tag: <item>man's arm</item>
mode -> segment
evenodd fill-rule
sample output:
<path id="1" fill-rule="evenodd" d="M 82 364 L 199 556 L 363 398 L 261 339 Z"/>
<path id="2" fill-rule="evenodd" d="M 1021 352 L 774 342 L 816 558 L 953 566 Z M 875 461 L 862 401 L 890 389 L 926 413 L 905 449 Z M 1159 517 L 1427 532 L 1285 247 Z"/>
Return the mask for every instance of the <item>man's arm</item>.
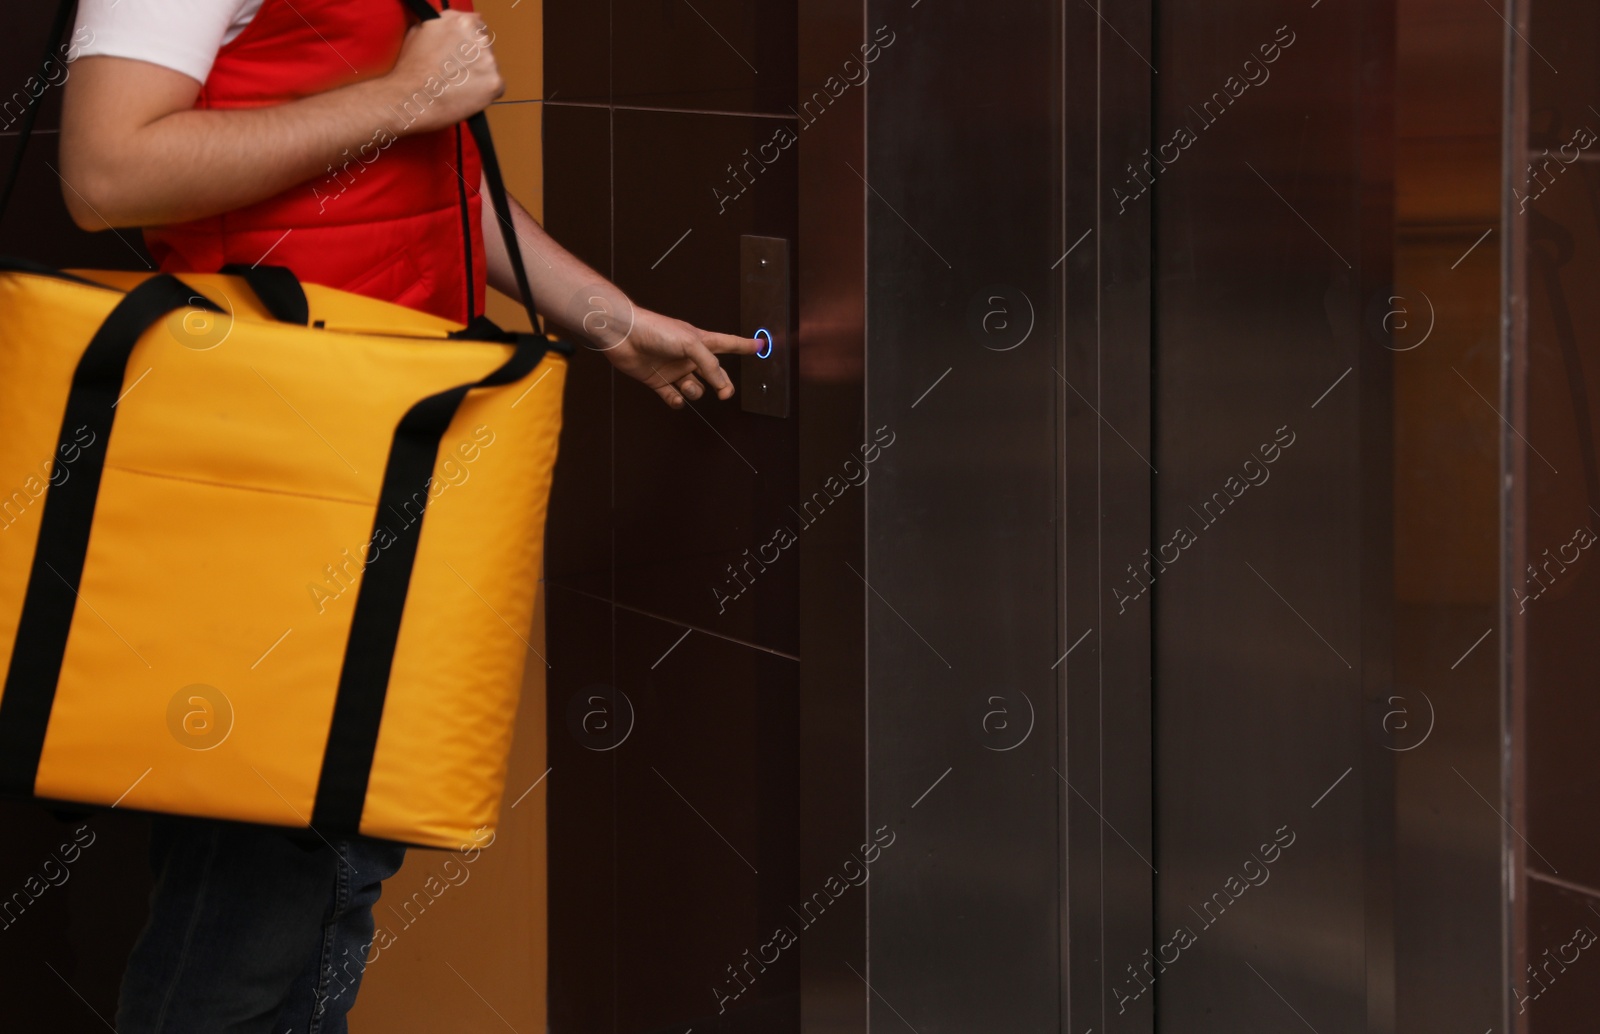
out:
<path id="1" fill-rule="evenodd" d="M 708 384 L 721 400 L 731 397 L 735 388 L 714 354 L 755 354 L 760 344 L 754 339 L 702 330 L 684 321 L 634 306 L 622 291 L 563 248 L 512 197 L 511 204 L 517 237 L 537 308 L 554 322 L 585 334 L 617 368 L 650 386 L 671 407 L 678 408 L 701 397 Z M 480 189 L 483 205 L 483 227 L 490 285 L 516 300 L 518 291 L 499 222 L 494 215 L 485 180 Z"/>
<path id="2" fill-rule="evenodd" d="M 439 18 L 411 29 L 395 67 L 385 75 L 284 104 L 254 109 L 193 110 L 201 84 L 187 75 L 147 62 L 107 56 L 87 56 L 73 63 L 65 94 L 61 142 L 63 195 L 74 221 L 85 230 L 167 224 L 223 213 L 263 200 L 310 179 L 384 128 L 396 137 L 442 129 L 482 109 L 505 91 L 483 24 L 478 16 L 449 10 Z M 451 83 L 414 123 L 402 122 L 394 110 L 422 90 L 431 76 Z"/>
<path id="3" fill-rule="evenodd" d="M 93 55 L 75 62 L 66 88 L 61 141 L 63 196 L 74 219 L 83 229 L 170 224 L 227 212 L 264 200 L 311 178 L 384 128 L 398 136 L 444 129 L 485 108 L 505 91 L 485 27 L 477 15 L 449 11 L 410 30 L 394 69 L 382 76 L 280 105 L 255 109 L 193 110 L 201 85 L 193 78 L 149 62 Z M 754 354 L 754 340 L 698 330 L 690 324 L 631 306 L 624 294 L 557 244 L 517 205 L 518 233 L 537 304 L 561 324 L 584 333 L 619 368 L 649 385 L 674 408 L 704 393 L 697 371 L 726 399 L 734 388 L 712 353 Z M 499 230 L 485 202 L 485 226 L 492 284 L 515 298 L 517 292 Z M 433 77 L 450 83 L 414 122 L 401 122 L 394 109 L 423 91 Z"/>

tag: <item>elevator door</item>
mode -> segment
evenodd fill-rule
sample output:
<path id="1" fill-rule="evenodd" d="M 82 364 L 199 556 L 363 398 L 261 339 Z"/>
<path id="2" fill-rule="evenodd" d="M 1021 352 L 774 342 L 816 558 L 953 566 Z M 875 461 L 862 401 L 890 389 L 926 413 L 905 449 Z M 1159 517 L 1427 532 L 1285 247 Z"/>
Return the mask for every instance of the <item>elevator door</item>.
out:
<path id="1" fill-rule="evenodd" d="M 1283 5 L 1249 1 L 1201 10 L 1158 2 L 1156 148 L 1117 189 L 1154 212 L 1156 500 L 1151 555 L 1130 567 L 1122 593 L 1153 613 L 1157 913 L 1151 963 L 1126 973 L 1119 994 L 1153 1013 L 1158 1031 L 1223 1032 L 1291 1027 L 1420 1033 L 1506 1028 L 1504 849 L 1521 836 L 1522 818 L 1507 805 L 1501 665 L 1508 642 L 1500 595 L 1504 419 L 1504 261 L 1510 236 L 1501 172 L 1506 51 L 1515 5 L 1393 0 Z"/>
<path id="2" fill-rule="evenodd" d="M 1390 367 L 1380 343 L 1363 335 L 1364 313 L 1390 282 L 1389 115 L 1393 4 L 1292 4 L 1247 0 L 1224 5 L 1157 4 L 1157 113 L 1153 162 L 1135 158 L 1116 189 L 1130 208 L 1154 205 L 1156 498 L 1150 555 L 1131 558 L 1116 587 L 1117 602 L 1153 613 L 1157 897 L 1153 965 L 1125 970 L 1112 992 L 1131 1011 L 1153 1009 L 1159 1031 L 1224 1032 L 1300 1027 L 1345 1031 L 1390 1029 L 1389 900 L 1391 757 L 1370 734 L 1388 676 Z"/>

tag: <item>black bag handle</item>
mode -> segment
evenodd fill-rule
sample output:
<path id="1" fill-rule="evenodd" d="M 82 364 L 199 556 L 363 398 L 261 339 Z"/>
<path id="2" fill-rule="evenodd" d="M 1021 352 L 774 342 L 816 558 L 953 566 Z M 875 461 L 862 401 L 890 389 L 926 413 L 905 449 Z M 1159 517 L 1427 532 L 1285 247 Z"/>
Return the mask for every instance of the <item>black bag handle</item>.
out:
<path id="1" fill-rule="evenodd" d="M 241 264 L 229 264 L 221 268 L 220 272 L 242 278 L 276 321 L 298 325 L 308 325 L 310 320 L 308 301 L 301 283 L 291 270 L 278 266 L 248 266 Z"/>

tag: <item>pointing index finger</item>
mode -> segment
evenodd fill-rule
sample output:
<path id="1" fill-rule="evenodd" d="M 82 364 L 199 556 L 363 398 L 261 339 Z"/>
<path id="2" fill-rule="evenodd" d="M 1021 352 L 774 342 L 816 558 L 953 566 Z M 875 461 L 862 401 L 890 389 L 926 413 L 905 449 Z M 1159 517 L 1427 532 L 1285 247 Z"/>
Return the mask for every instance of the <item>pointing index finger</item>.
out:
<path id="1" fill-rule="evenodd" d="M 702 340 L 705 346 L 712 352 L 718 354 L 755 354 L 762 346 L 761 342 L 753 337 L 742 337 L 734 335 L 712 332 L 704 332 Z"/>

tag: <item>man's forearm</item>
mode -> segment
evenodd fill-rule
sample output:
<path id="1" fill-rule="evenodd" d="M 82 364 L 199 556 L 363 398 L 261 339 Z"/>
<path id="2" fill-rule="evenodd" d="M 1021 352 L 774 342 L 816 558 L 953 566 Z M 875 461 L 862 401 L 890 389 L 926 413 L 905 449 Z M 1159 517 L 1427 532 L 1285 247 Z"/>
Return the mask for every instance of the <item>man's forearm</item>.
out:
<path id="1" fill-rule="evenodd" d="M 391 84 L 377 78 L 284 104 L 252 109 L 178 111 L 110 140 L 91 141 L 70 132 L 63 137 L 62 173 L 69 189 L 64 193 L 77 221 L 85 227 L 162 225 L 228 212 L 252 204 L 312 178 L 344 153 L 372 140 L 381 129 L 394 133 L 396 93 Z M 69 104 L 117 104 L 115 69 L 92 95 L 69 94 Z M 84 62 L 124 59 L 84 58 Z"/>
<path id="2" fill-rule="evenodd" d="M 120 57 L 90 56 L 75 62 L 66 88 L 61 139 L 63 195 L 76 223 L 85 228 L 171 224 L 235 210 L 268 198 L 309 179 L 375 139 L 382 147 L 403 136 L 443 129 L 484 108 L 505 90 L 491 47 L 492 35 L 477 15 L 452 10 L 409 31 L 393 69 L 370 79 L 267 107 L 194 110 L 202 85 L 191 77 L 153 63 Z"/>
<path id="3" fill-rule="evenodd" d="M 757 341 L 701 329 L 689 323 L 634 305 L 621 290 L 563 248 L 514 200 L 510 199 L 518 249 L 524 260 L 535 305 L 554 323 L 581 334 L 610 360 L 614 368 L 646 384 L 674 409 L 703 397 L 708 387 L 719 398 L 727 399 L 735 393 L 731 379 L 716 359 L 718 354 L 754 355 Z M 480 189 L 484 203 L 483 223 L 489 284 L 515 298 L 519 295 L 499 221 L 494 216 L 485 185 Z"/>
<path id="4" fill-rule="evenodd" d="M 613 343 L 627 333 L 633 317 L 632 305 L 620 289 L 558 244 L 513 197 L 511 203 L 517 236 L 537 308 L 552 321 L 584 335 L 602 347 Z M 519 301 L 518 288 L 485 182 L 480 191 L 483 204 L 483 226 L 488 264 L 489 285 Z"/>

